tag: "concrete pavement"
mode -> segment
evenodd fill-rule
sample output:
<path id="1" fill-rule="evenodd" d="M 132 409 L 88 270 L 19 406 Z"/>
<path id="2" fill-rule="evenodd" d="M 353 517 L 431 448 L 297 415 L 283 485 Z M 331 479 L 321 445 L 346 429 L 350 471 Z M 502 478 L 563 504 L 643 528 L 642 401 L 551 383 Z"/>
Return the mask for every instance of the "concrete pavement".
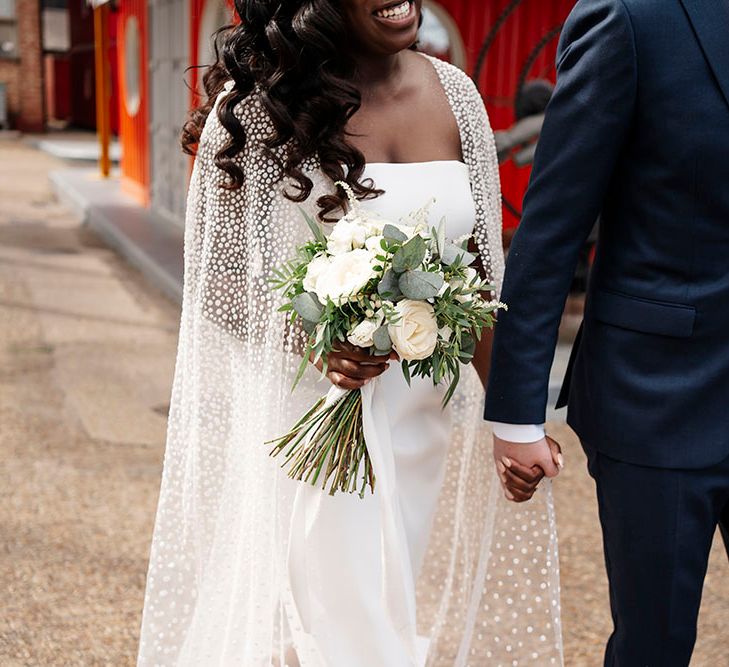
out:
<path id="1" fill-rule="evenodd" d="M 0 665 L 121 665 L 134 663 L 145 569 L 159 478 L 166 412 L 175 353 L 177 309 L 148 289 L 114 254 L 88 233 L 50 193 L 46 172 L 59 163 L 19 143 L 0 143 L 0 495 L 0 587 Z"/>

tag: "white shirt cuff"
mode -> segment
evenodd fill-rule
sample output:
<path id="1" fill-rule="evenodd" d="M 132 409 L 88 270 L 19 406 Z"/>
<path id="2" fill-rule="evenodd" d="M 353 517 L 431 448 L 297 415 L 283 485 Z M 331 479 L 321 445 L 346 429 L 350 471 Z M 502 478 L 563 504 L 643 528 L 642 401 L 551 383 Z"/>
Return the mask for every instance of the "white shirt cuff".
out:
<path id="1" fill-rule="evenodd" d="M 545 431 L 544 424 L 539 425 L 533 424 L 513 424 L 497 422 L 491 422 L 494 435 L 504 441 L 518 443 L 530 443 L 538 441 L 545 437 Z"/>

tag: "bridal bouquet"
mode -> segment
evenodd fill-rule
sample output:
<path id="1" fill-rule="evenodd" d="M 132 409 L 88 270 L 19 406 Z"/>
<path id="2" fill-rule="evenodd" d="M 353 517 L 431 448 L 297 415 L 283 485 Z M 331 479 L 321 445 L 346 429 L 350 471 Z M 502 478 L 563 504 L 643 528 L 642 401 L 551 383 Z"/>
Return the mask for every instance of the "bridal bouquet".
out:
<path id="1" fill-rule="evenodd" d="M 327 238 L 317 222 L 303 213 L 314 237 L 298 249 L 296 257 L 274 272 L 273 287 L 283 292 L 284 304 L 280 310 L 289 313 L 292 325 L 299 319 L 309 337 L 295 384 L 300 380 L 309 363 L 321 360 L 325 374 L 327 355 L 345 341 L 370 350 L 371 355 L 384 356 L 396 351 L 408 385 L 412 376 L 431 377 L 434 384 L 447 383 L 443 406 L 451 399 L 460 378 L 460 365 L 470 362 L 483 329 L 493 327 L 495 311 L 504 305 L 484 299 L 482 293 L 491 289 L 472 266 L 478 257 L 468 251 L 469 236 L 451 242 L 445 236 L 445 219 L 436 228 L 428 225 L 429 204 L 396 223 L 383 219 L 362 209 L 347 184 L 338 183 L 348 194 L 351 210 L 335 225 Z M 363 497 L 367 486 L 374 490 L 375 480 L 363 433 L 361 393 L 332 387 L 284 436 L 268 443 L 275 445 L 270 455 L 283 455 L 291 478 L 306 481 L 330 491 L 357 492 Z"/>

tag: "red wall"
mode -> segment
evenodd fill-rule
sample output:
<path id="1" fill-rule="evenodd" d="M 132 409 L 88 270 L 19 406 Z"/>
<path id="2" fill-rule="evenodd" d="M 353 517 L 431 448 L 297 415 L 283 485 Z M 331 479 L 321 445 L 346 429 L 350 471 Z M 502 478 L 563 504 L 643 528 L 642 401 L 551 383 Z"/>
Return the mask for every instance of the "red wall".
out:
<path id="1" fill-rule="evenodd" d="M 120 97 L 120 133 L 122 145 L 121 180 L 123 189 L 144 205 L 148 205 L 150 196 L 149 151 L 148 105 L 149 101 L 148 74 L 148 39 L 147 0 L 125 0 L 121 4 L 118 16 L 118 62 Z M 125 29 L 128 18 L 135 16 L 139 26 L 141 49 L 140 57 L 141 71 L 140 93 L 141 103 L 137 112 L 133 115 L 129 114 L 124 101 L 125 62 L 124 51 Z"/>
<path id="2" fill-rule="evenodd" d="M 71 82 L 70 59 L 67 54 L 52 53 L 44 56 L 45 91 L 46 113 L 46 120 L 69 121 L 71 117 Z"/>
<path id="3" fill-rule="evenodd" d="M 505 8 L 513 6 L 514 10 L 503 22 L 494 39 L 477 82 L 486 103 L 492 125 L 496 129 L 507 129 L 514 121 L 514 97 L 521 72 L 530 55 L 548 33 L 562 24 L 577 0 L 480 0 L 437 0 L 451 14 L 460 27 L 467 51 L 468 73 L 473 76 L 479 52 L 486 37 Z M 531 168 L 518 168 L 510 162 L 501 167 L 503 196 L 520 211 Z M 529 70 L 529 78 L 555 78 L 555 59 L 558 37 L 548 41 Z M 504 208 L 504 226 L 511 229 L 518 224 L 518 218 Z"/>

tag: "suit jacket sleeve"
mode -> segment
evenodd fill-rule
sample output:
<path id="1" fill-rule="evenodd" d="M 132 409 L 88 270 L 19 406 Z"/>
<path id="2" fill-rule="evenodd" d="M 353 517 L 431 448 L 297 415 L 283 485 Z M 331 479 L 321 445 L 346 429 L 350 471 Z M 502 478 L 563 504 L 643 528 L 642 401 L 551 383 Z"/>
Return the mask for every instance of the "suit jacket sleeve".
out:
<path id="1" fill-rule="evenodd" d="M 491 372 L 484 413 L 487 420 L 519 424 L 539 424 L 545 421 L 550 369 L 556 345 L 559 325 L 580 250 L 598 216 L 633 115 L 637 81 L 637 59 L 630 16 L 622 0 L 580 0 L 566 22 L 558 50 L 557 85 L 548 108 L 525 201 L 523 218 L 512 244 L 506 270 L 502 299 L 510 309 L 500 314 L 495 334 Z"/>

